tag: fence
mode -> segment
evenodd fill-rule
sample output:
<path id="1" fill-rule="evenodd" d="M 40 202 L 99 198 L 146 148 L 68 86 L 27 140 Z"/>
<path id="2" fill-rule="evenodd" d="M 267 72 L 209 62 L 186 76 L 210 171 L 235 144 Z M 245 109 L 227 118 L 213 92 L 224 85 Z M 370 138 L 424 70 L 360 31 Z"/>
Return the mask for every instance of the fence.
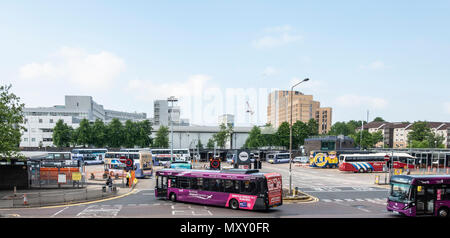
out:
<path id="1" fill-rule="evenodd" d="M 59 205 L 85 201 L 98 200 L 98 199 L 111 197 L 117 194 L 118 188 L 114 186 L 111 189 L 107 187 L 106 188 L 86 189 L 87 188 L 81 189 L 60 190 L 53 192 L 36 192 L 24 193 L 16 194 L 12 199 L 12 207 L 36 207 L 54 205 Z"/>

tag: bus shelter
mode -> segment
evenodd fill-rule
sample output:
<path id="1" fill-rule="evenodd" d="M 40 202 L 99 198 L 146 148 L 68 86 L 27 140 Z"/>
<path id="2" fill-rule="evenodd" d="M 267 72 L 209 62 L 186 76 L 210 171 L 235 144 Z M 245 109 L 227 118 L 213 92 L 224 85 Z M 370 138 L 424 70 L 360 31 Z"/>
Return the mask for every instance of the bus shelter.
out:
<path id="1" fill-rule="evenodd" d="M 36 159 L 28 159 L 30 186 L 32 188 L 82 188 L 86 186 L 85 176 L 83 175 L 84 167 L 79 161 L 75 161 L 62 159 L 57 159 L 40 158 Z"/>

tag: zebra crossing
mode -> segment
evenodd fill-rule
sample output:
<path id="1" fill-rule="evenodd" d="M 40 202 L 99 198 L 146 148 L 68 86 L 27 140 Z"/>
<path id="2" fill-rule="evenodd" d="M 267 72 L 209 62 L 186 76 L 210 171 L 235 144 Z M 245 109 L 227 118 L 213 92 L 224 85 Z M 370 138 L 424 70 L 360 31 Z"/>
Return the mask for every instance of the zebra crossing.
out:
<path id="1" fill-rule="evenodd" d="M 326 203 L 330 203 L 351 202 L 368 202 L 381 205 L 387 205 L 387 203 L 386 198 L 344 198 L 340 199 L 322 199 L 318 200 Z"/>

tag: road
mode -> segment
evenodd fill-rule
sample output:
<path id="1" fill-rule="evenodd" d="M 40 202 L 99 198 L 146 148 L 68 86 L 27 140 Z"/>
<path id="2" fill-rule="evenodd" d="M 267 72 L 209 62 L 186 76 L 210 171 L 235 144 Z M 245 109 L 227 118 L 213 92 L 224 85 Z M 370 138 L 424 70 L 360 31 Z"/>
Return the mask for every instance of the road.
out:
<path id="1" fill-rule="evenodd" d="M 384 174 L 362 174 L 346 173 L 333 169 L 323 169 L 293 166 L 292 173 L 293 188 L 297 187 L 302 191 L 317 198 L 315 202 L 301 203 L 291 203 L 285 202 L 282 206 L 272 209 L 267 212 L 236 210 L 226 208 L 183 203 L 174 203 L 170 201 L 156 199 L 154 195 L 154 179 L 141 179 L 133 192 L 122 197 L 81 204 L 42 208 L 29 208 L 0 210 L 0 215 L 4 217 L 57 218 L 111 218 L 118 217 L 125 218 L 129 217 L 136 218 L 204 218 L 212 217 L 217 218 L 251 218 L 255 217 L 268 218 L 351 218 L 396 217 L 385 210 L 388 189 L 374 184 L 375 175 L 379 175 L 383 178 Z M 264 162 L 262 172 L 277 172 L 282 174 L 284 187 L 289 188 L 289 164 L 272 165 Z"/>

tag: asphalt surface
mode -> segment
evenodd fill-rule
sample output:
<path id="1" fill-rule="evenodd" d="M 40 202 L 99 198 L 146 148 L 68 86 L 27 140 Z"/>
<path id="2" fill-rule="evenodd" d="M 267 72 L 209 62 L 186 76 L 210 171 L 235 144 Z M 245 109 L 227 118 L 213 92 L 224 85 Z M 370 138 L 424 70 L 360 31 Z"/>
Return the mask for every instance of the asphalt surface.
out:
<path id="1" fill-rule="evenodd" d="M 333 169 L 326 169 L 292 166 L 292 189 L 298 186 L 299 190 L 316 198 L 313 202 L 301 203 L 291 203 L 286 201 L 282 206 L 271 209 L 266 212 L 260 211 L 232 210 L 227 208 L 184 203 L 175 203 L 166 200 L 156 199 L 154 195 L 154 179 L 141 179 L 133 191 L 119 197 L 92 202 L 78 204 L 39 208 L 5 209 L 0 210 L 0 217 L 45 218 L 161 218 L 288 218 L 389 218 L 398 217 L 386 211 L 386 201 L 388 190 L 386 186 L 379 186 L 374 184 L 376 174 L 384 180 L 383 173 L 362 174 L 346 173 Z M 262 172 L 277 172 L 282 174 L 284 187 L 289 189 L 289 164 L 281 164 L 273 165 L 264 162 Z"/>

